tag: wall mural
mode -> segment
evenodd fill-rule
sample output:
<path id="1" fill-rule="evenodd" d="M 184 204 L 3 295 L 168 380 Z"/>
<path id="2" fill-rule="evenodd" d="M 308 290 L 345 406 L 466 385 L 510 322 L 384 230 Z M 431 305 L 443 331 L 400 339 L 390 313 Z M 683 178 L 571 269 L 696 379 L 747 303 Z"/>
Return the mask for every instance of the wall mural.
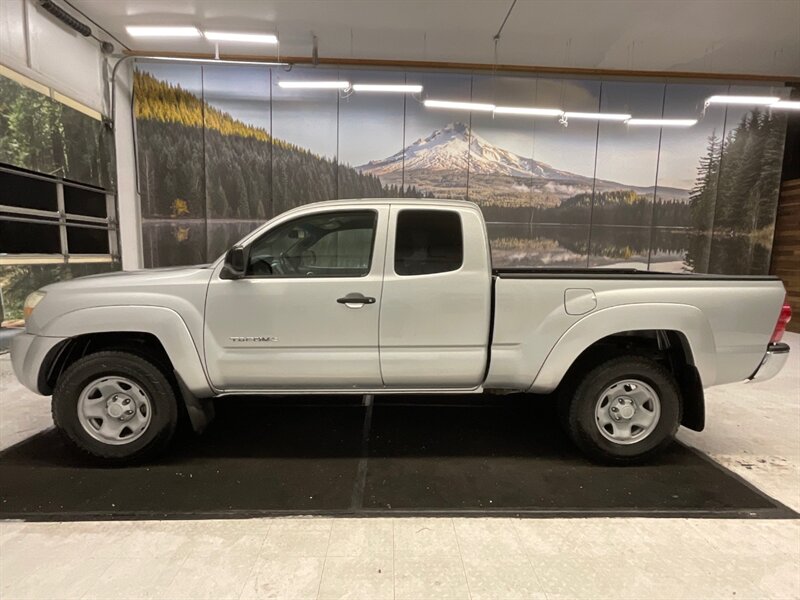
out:
<path id="1" fill-rule="evenodd" d="M 135 80 L 138 151 L 146 266 L 202 263 L 216 259 L 226 248 L 268 218 L 300 204 L 333 198 L 380 197 L 465 198 L 480 204 L 487 222 L 496 266 L 631 267 L 675 272 L 764 273 L 768 271 L 786 127 L 785 114 L 751 106 L 712 105 L 704 109 L 704 99 L 715 94 L 770 94 L 770 88 L 540 78 L 457 73 L 283 68 L 138 62 Z M 281 87 L 279 83 L 319 79 L 423 85 L 425 97 L 516 106 L 551 107 L 580 112 L 626 113 L 651 118 L 701 118 L 689 128 L 636 127 L 619 122 L 569 119 L 566 126 L 556 118 L 425 107 L 419 94 L 381 94 Z"/>

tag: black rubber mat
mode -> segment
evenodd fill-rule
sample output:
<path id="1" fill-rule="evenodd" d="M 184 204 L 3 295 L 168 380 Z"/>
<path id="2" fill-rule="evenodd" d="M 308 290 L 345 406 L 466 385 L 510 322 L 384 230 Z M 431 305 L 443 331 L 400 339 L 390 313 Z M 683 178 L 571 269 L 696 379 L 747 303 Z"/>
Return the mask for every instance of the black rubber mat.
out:
<path id="1" fill-rule="evenodd" d="M 369 407 L 361 406 L 361 398 L 338 398 L 295 399 L 228 399 L 219 401 L 217 419 L 205 435 L 180 434 L 167 455 L 147 466 L 112 469 L 91 465 L 68 449 L 52 429 L 0 453 L 0 517 L 39 520 L 238 517 L 277 514 L 439 514 L 553 516 L 623 515 L 676 516 L 797 517 L 794 513 L 698 453 L 677 443 L 650 465 L 631 467 L 606 467 L 587 462 L 558 429 L 555 408 L 549 400 L 522 398 L 453 397 L 449 398 L 386 398 Z"/>

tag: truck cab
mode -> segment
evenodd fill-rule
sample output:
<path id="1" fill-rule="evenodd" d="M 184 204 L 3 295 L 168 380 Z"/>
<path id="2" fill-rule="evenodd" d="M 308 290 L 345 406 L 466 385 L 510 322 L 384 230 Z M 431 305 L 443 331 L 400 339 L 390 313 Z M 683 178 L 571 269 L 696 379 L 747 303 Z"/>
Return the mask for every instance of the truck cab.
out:
<path id="1" fill-rule="evenodd" d="M 240 268 L 234 271 L 224 259 L 215 265 L 208 289 L 204 335 L 204 350 L 209 379 L 216 389 L 228 391 L 265 390 L 324 391 L 391 389 L 474 390 L 481 386 L 488 361 L 491 300 L 491 261 L 484 222 L 476 205 L 465 202 L 384 201 L 332 202 L 290 211 L 244 240 L 230 253 L 240 255 Z"/>

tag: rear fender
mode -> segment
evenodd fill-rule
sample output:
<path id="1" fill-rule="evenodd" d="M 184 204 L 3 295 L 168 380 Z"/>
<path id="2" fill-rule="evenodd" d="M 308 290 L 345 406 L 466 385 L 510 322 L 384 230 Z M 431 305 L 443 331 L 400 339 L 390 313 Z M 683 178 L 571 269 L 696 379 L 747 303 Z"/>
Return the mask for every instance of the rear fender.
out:
<path id="1" fill-rule="evenodd" d="M 536 393 L 549 393 L 556 389 L 573 363 L 585 350 L 598 341 L 611 335 L 629 331 L 644 330 L 670 330 L 680 332 L 688 342 L 690 354 L 703 388 L 713 385 L 716 378 L 716 348 L 713 334 L 709 322 L 699 309 L 691 305 L 660 303 L 619 305 L 594 312 L 579 320 L 566 331 L 551 350 L 528 391 Z"/>

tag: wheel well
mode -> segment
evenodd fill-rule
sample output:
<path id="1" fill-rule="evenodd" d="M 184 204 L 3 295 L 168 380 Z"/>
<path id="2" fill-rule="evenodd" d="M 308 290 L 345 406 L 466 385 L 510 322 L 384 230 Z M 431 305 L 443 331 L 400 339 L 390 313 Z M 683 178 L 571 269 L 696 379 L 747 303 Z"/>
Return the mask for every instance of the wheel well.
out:
<path id="1" fill-rule="evenodd" d="M 683 408 L 682 425 L 700 432 L 704 427 L 705 414 L 704 407 L 704 393 L 688 340 L 682 332 L 671 330 L 635 330 L 619 332 L 597 340 L 583 351 L 576 359 L 562 381 L 562 385 L 570 385 L 579 380 L 580 375 L 601 362 L 620 355 L 631 354 L 647 357 L 660 363 L 672 373 L 680 389 Z"/>
<path id="2" fill-rule="evenodd" d="M 162 344 L 155 335 L 142 332 L 107 332 L 86 334 L 74 337 L 64 341 L 52 349 L 45 358 L 39 373 L 39 390 L 46 394 L 51 394 L 62 372 L 76 361 L 84 356 L 101 351 L 112 350 L 123 351 L 138 355 L 153 362 L 163 370 L 168 379 L 173 380 L 173 368 L 170 360 Z"/>

